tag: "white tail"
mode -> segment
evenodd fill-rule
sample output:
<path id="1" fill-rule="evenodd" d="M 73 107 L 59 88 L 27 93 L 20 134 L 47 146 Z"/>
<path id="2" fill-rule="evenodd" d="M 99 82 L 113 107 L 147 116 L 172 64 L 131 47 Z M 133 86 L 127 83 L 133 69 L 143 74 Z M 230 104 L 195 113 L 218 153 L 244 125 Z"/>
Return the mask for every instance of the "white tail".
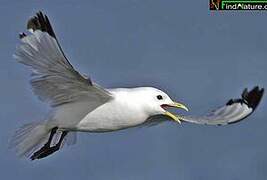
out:
<path id="1" fill-rule="evenodd" d="M 11 139 L 9 143 L 10 148 L 15 148 L 17 155 L 21 157 L 22 156 L 28 156 L 47 141 L 51 129 L 47 128 L 47 122 L 43 121 L 45 122 L 35 122 L 27 124 L 26 124 L 16 131 L 14 135 Z"/>

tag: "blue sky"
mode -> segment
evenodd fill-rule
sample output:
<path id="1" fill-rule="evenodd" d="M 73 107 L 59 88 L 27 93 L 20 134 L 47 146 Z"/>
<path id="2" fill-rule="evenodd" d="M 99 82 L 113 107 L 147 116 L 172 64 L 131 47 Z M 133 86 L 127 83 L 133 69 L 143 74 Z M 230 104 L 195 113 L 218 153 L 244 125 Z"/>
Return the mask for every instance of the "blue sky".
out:
<path id="1" fill-rule="evenodd" d="M 96 180 L 109 179 L 115 180 L 154 179 L 218 180 L 251 179 L 267 179 L 266 108 L 265 96 L 256 112 L 246 120 L 234 125 L 218 127 L 184 124 L 180 125 L 168 122 L 149 128 L 139 128 L 104 134 L 92 134 L 80 133 L 77 144 L 40 161 L 31 161 L 17 158 L 7 147 L 8 139 L 18 127 L 28 122 L 42 119 L 49 110 L 48 106 L 40 101 L 33 95 L 29 82 L 29 70 L 16 62 L 12 57 L 18 40 L 18 33 L 24 31 L 27 19 L 40 9 L 49 16 L 62 47 L 73 65 L 81 72 L 89 75 L 95 81 L 105 87 L 120 87 L 153 86 L 163 89 L 174 99 L 186 103 L 191 109 L 191 114 L 200 114 L 225 103 L 231 98 L 238 97 L 244 88 L 252 88 L 255 84 L 267 88 L 267 37 L 266 12 L 209 12 L 207 2 L 202 2 L 163 0 L 118 0 L 58 1 L 54 2 L 28 1 L 13 2 L 2 0 L 0 8 L 0 19 L 2 23 L 0 31 L 0 49 L 1 69 L 0 73 L 1 89 L 0 117 L 1 121 L 0 142 L 0 158 L 1 178 L 6 179 L 37 179 L 41 180 L 52 179 L 92 179 Z"/>

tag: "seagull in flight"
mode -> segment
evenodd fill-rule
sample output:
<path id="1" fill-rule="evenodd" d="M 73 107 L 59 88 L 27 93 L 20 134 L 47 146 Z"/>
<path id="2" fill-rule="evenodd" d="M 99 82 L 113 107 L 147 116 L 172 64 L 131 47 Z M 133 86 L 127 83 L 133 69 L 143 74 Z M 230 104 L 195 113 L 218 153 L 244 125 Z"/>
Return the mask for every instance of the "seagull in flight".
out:
<path id="1" fill-rule="evenodd" d="M 153 87 L 119 88 L 107 89 L 100 86 L 87 77 L 79 73 L 70 63 L 63 51 L 47 16 L 39 11 L 35 16 L 29 19 L 27 23 L 27 27 L 28 33 L 20 33 L 19 37 L 21 41 L 16 50 L 14 57 L 21 63 L 29 67 L 32 71 L 30 83 L 34 92 L 40 100 L 48 103 L 51 107 L 51 111 L 44 120 L 26 124 L 16 131 L 10 142 L 10 146 L 15 149 L 18 155 L 28 157 L 32 160 L 41 159 L 50 155 L 57 151 L 66 144 L 69 145 L 75 144 L 76 140 L 76 134 L 78 131 L 87 132 L 96 132 L 100 133 L 114 131 L 138 126 L 153 125 L 161 122 L 173 120 L 178 123 L 185 122 L 214 125 L 224 125 L 238 122 L 252 114 L 260 102 L 264 92 L 263 88 L 255 87 L 249 91 L 246 89 L 242 92 L 241 98 L 229 100 L 225 105 L 210 112 L 202 116 L 187 116 L 174 114 L 166 110 L 170 107 L 180 108 L 188 111 L 188 108 L 182 103 L 173 101 L 165 92 Z"/>

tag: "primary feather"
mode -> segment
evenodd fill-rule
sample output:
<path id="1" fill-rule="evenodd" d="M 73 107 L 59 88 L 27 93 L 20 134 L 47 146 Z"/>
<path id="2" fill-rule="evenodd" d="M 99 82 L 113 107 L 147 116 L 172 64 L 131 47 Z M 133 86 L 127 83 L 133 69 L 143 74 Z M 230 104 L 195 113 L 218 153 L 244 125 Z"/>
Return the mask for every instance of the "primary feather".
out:
<path id="1" fill-rule="evenodd" d="M 264 93 L 264 88 L 260 89 L 259 87 L 255 87 L 250 91 L 248 93 L 247 89 L 244 90 L 241 96 L 241 98 L 237 99 L 232 99 L 228 101 L 225 105 L 212 111 L 205 115 L 201 116 L 181 116 L 184 121 L 194 123 L 200 124 L 215 125 L 221 125 L 232 124 L 240 121 L 244 119 L 253 113 L 259 104 L 261 100 Z"/>
<path id="2" fill-rule="evenodd" d="M 56 38 L 55 34 L 47 17 L 40 12 L 36 16 L 30 19 L 27 27 L 32 33 L 28 35 L 24 33 L 21 37 L 21 45 L 19 45 L 14 56 L 19 62 L 32 68 L 32 76 L 31 83 L 34 93 L 43 101 L 49 102 L 52 106 L 56 106 L 67 103 L 78 101 L 85 98 L 90 99 L 90 98 L 95 99 L 104 103 L 108 101 L 112 96 L 105 90 L 92 83 L 92 82 L 89 78 L 85 78 L 76 71 L 67 59 L 62 50 Z"/>

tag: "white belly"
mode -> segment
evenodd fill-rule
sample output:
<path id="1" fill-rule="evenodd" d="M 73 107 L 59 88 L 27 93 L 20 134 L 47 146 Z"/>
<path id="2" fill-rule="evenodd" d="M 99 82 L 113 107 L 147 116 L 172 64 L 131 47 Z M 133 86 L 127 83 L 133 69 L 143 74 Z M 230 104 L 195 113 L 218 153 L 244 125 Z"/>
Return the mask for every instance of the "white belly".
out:
<path id="1" fill-rule="evenodd" d="M 140 107 L 136 107 L 130 106 L 124 103 L 120 103 L 116 101 L 111 101 L 107 103 L 106 103 L 89 113 L 76 125 L 75 130 L 80 131 L 98 132 L 111 131 L 128 128 L 131 127 L 136 126 L 145 122 L 148 117 L 145 113 L 143 113 Z"/>

